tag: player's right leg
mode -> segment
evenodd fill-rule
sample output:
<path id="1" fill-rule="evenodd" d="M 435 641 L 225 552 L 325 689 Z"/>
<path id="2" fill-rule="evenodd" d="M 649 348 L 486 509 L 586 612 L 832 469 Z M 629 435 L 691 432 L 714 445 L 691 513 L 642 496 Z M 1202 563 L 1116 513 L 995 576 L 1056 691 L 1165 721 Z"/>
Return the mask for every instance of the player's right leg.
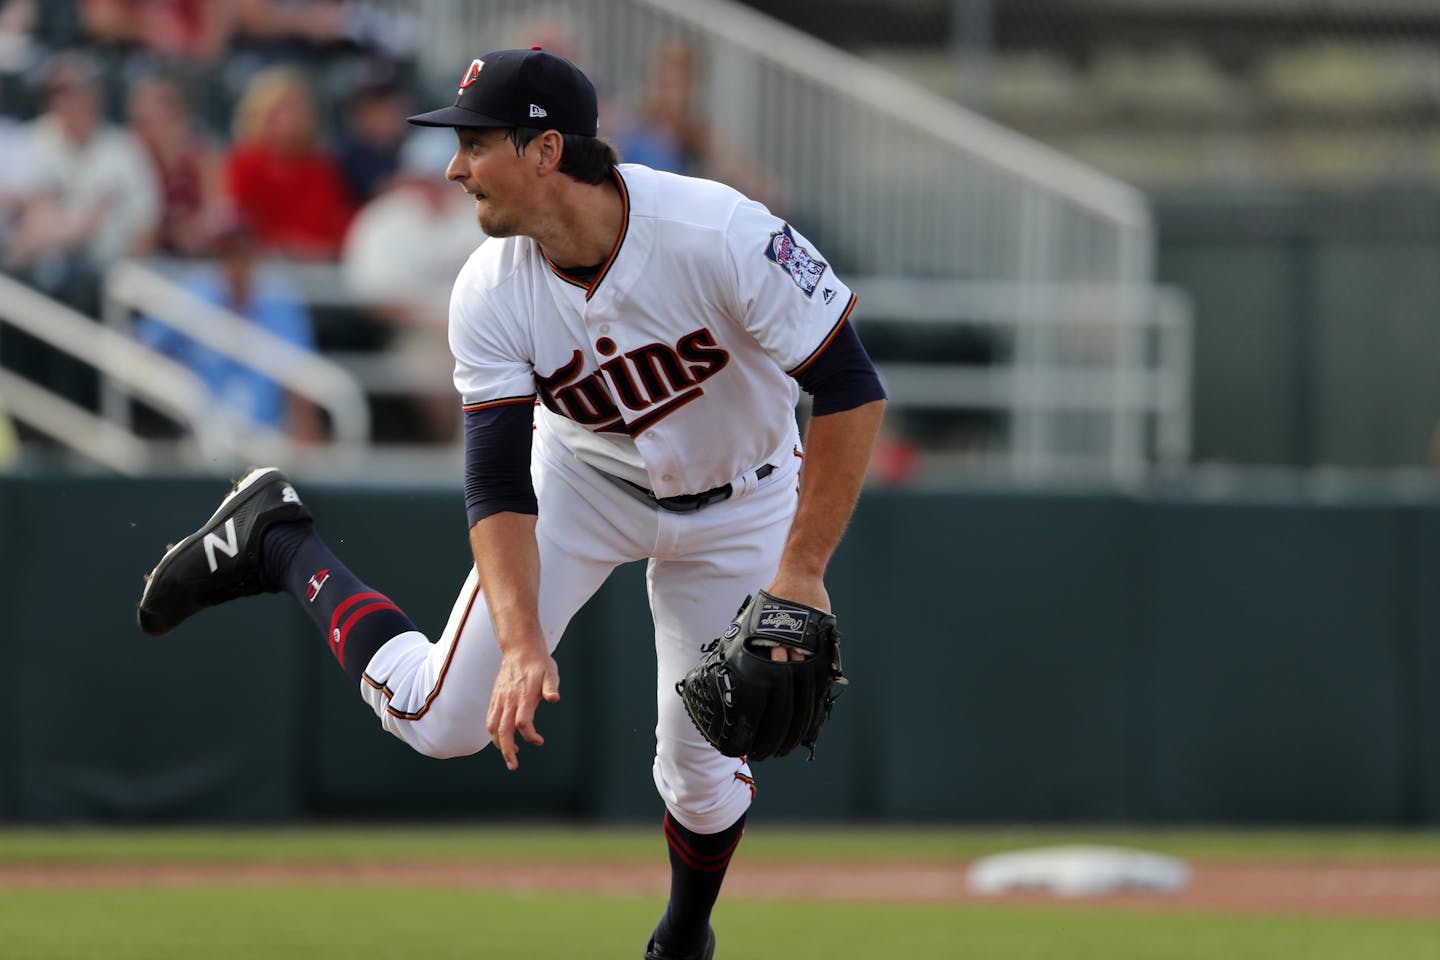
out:
<path id="1" fill-rule="evenodd" d="M 389 731 L 421 751 L 434 756 L 452 756 L 475 752 L 490 742 L 486 724 L 492 688 L 502 662 L 493 623 L 473 566 L 438 643 L 431 644 L 418 634 L 399 635 L 378 650 L 365 668 L 360 691 Z M 547 649 L 553 653 L 569 621 L 617 565 L 646 557 L 657 535 L 653 512 L 541 430 L 536 434 L 531 474 L 539 507 L 536 536 L 540 559 L 538 611 Z"/>
<path id="2" fill-rule="evenodd" d="M 438 758 L 476 753 L 490 743 L 486 724 L 492 689 L 502 660 L 492 619 L 480 586 L 477 571 L 472 567 L 439 641 L 433 644 L 417 632 L 400 635 L 379 648 L 364 669 L 360 692 L 387 730 L 421 752 Z M 552 537 L 546 524 L 536 524 L 542 574 L 539 587 L 538 610 L 547 650 L 553 654 L 570 619 L 598 588 L 618 562 L 607 558 L 600 562 L 581 560 Z"/>
<path id="3" fill-rule="evenodd" d="M 162 636 L 204 608 L 262 592 L 290 592 L 319 628 L 331 650 L 387 730 L 422 753 L 440 758 L 475 753 L 489 742 L 485 719 L 500 658 L 489 613 L 472 569 L 439 642 L 433 644 L 392 600 L 363 583 L 326 545 L 289 480 L 276 468 L 257 468 L 239 481 L 205 525 L 169 549 L 150 576 L 137 615 L 144 632 Z M 542 513 L 536 536 L 541 556 L 540 614 L 542 627 L 552 652 L 570 619 L 617 564 L 641 557 L 648 542 L 624 536 L 614 522 L 629 501 L 606 486 L 597 489 L 558 458 L 533 470 Z"/>
<path id="4" fill-rule="evenodd" d="M 488 741 L 482 713 L 477 734 L 462 698 L 468 693 L 478 702 L 487 702 L 495 671 L 474 642 L 459 643 L 469 618 L 453 617 L 444 639 L 438 669 L 430 666 L 435 648 L 396 603 L 362 582 L 327 546 L 290 481 L 276 468 L 254 468 L 241 479 L 204 526 L 169 549 L 149 577 L 138 610 L 139 625 L 148 635 L 164 635 L 204 608 L 262 592 L 290 592 L 319 628 L 334 656 L 381 718 L 383 725 L 418 750 L 437 757 L 474 753 Z M 367 666 L 382 648 L 390 652 L 376 682 L 364 676 Z M 440 709 L 430 710 L 442 683 L 449 677 L 451 692 Z M 389 706 L 395 696 L 403 710 Z"/>
<path id="5" fill-rule="evenodd" d="M 368 657 L 394 636 L 417 632 L 413 623 L 389 598 L 367 587 L 336 558 L 315 531 L 313 519 L 288 478 L 276 467 L 253 468 L 235 485 L 205 525 L 170 548 L 148 577 L 136 616 L 143 631 L 153 636 L 165 635 L 202 609 L 256 593 L 289 591 L 322 629 L 336 658 L 357 683 Z"/>

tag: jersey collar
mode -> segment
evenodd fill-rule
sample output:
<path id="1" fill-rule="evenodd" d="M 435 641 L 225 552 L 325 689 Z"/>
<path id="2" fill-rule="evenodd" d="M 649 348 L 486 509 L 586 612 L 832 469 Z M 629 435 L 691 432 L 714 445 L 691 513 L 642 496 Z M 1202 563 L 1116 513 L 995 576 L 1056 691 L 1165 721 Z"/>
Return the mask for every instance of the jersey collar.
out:
<path id="1" fill-rule="evenodd" d="M 622 223 L 612 250 L 589 283 L 567 273 L 550 259 L 542 247 L 538 246 L 542 257 L 553 273 L 563 281 L 586 290 L 585 298 L 588 302 L 604 280 L 618 256 L 628 234 L 630 218 L 630 197 L 624 180 L 617 168 L 611 167 L 611 173 L 619 193 L 622 205 Z"/>

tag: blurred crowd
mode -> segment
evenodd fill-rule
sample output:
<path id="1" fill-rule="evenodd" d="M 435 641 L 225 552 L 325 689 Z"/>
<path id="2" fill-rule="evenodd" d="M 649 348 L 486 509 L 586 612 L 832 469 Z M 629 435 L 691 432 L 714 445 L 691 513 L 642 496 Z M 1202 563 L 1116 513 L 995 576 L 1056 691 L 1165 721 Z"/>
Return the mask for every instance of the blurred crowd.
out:
<path id="1" fill-rule="evenodd" d="M 462 262 L 483 239 L 466 196 L 443 178 L 455 145 L 451 131 L 410 127 L 403 118 L 449 98 L 451 89 L 426 89 L 419 60 L 420 28 L 402 8 L 384 8 L 356 0 L 0 0 L 0 271 L 95 319 L 101 318 L 105 270 L 123 258 L 159 263 L 189 291 L 299 348 L 380 359 L 358 369 L 371 396 L 375 439 L 383 443 L 450 444 L 459 439 L 445 327 L 449 288 Z M 642 89 L 622 98 L 600 81 L 605 134 L 626 160 L 729 183 L 785 214 L 778 186 L 705 120 L 703 65 L 690 45 L 669 39 L 652 48 Z M 141 342 L 184 363 L 203 380 L 217 403 L 242 411 L 248 421 L 306 444 L 326 439 L 320 412 L 255 370 L 190 339 L 162 318 L 140 315 L 127 327 Z M 87 409 L 100 407 L 98 374 L 70 358 L 0 324 L 2 364 Z M 584 53 L 563 24 L 539 18 L 524 26 L 525 39 L 584 64 Z M 320 269 L 332 288 L 320 296 L 296 283 L 297 267 Z M 15 435 L 0 402 L 0 468 L 15 456 Z"/>
<path id="2" fill-rule="evenodd" d="M 383 349 L 390 380 L 431 385 L 403 398 L 403 408 L 376 421 L 383 441 L 449 443 L 457 436 L 445 333 L 445 305 L 455 272 L 482 238 L 466 197 L 443 179 L 454 141 L 450 131 L 412 128 L 403 119 L 445 93 L 422 89 L 417 56 L 419 29 L 402 11 L 333 0 L 0 0 L 0 270 L 89 316 L 99 318 L 106 267 L 127 256 L 167 263 L 187 289 L 303 349 Z M 679 172 L 720 177 L 769 200 L 776 191 L 695 117 L 695 60 L 682 44 L 664 44 L 655 50 L 650 89 L 632 109 L 614 109 L 611 135 L 627 158 Z M 243 410 L 251 420 L 305 442 L 324 438 L 318 413 L 262 375 L 193 341 L 157 318 L 140 316 L 132 327 L 139 340 L 182 361 L 199 374 L 218 401 Z M 0 329 L 0 352 L 7 366 L 88 408 L 97 406 L 97 376 L 40 344 Z M 275 264 L 332 266 L 341 296 L 309 298 Z M 572 57 L 564 30 L 536 22 L 536 39 Z"/>
<path id="3" fill-rule="evenodd" d="M 294 344 L 315 349 L 328 344 L 382 346 L 412 360 L 441 388 L 448 383 L 444 300 L 455 271 L 482 238 L 465 197 L 443 180 L 454 137 L 447 131 L 415 131 L 403 121 L 418 97 L 417 26 L 403 13 L 358 2 L 324 0 L 0 0 L 0 270 L 90 317 L 99 318 L 104 270 L 121 258 L 140 257 L 168 264 L 187 289 Z M 317 413 L 264 377 L 184 336 L 155 318 L 139 317 L 135 336 L 195 369 L 219 402 L 240 407 L 254 421 L 305 442 L 324 434 Z M 6 330 L 0 348 L 6 366 L 88 408 L 96 406 L 96 376 L 38 343 Z M 392 423 L 400 441 L 449 442 L 454 434 L 453 402 L 441 414 L 426 389 Z M 312 302 L 273 265 L 316 264 L 333 268 L 343 294 Z"/>

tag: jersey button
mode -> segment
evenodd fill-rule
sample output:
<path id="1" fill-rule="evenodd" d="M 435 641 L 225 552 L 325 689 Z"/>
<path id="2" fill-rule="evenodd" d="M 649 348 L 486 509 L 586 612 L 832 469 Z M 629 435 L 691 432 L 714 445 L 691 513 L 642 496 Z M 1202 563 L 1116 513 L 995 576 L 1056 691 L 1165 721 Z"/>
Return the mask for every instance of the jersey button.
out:
<path id="1" fill-rule="evenodd" d="M 646 431 L 645 435 L 647 439 L 654 439 L 656 435 L 654 430 Z M 663 479 L 670 479 L 668 476 Z"/>
<path id="2" fill-rule="evenodd" d="M 607 324 L 601 324 L 598 329 L 601 334 L 607 334 L 610 330 L 610 326 Z"/>
<path id="3" fill-rule="evenodd" d="M 673 480 L 673 476 L 669 474 L 665 474 L 662 478 L 664 481 L 669 482 Z"/>

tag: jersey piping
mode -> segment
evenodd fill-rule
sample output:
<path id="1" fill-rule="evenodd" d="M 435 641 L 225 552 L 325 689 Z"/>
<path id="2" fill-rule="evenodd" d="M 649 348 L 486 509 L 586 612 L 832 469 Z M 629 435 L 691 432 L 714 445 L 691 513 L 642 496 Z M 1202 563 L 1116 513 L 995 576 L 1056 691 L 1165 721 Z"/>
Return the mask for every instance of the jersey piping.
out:
<path id="1" fill-rule="evenodd" d="M 529 394 L 464 405 L 462 405 L 462 411 L 468 413 L 502 406 L 518 404 L 532 404 L 535 400 L 535 394 Z"/>
<path id="2" fill-rule="evenodd" d="M 829 346 L 840 332 L 857 303 L 858 297 L 852 293 L 845 309 L 839 319 L 819 345 L 798 365 L 786 373 L 790 376 L 795 377 L 804 372 Z"/>
<path id="3" fill-rule="evenodd" d="M 540 244 L 536 244 L 545 263 L 556 276 L 567 283 L 586 290 L 585 298 L 588 302 L 605 278 L 619 254 L 629 230 L 630 212 L 630 203 L 629 194 L 622 177 L 613 166 L 611 172 L 622 202 L 622 223 L 615 242 L 609 254 L 591 281 L 587 283 L 571 275 L 553 262 Z"/>
<path id="4" fill-rule="evenodd" d="M 400 720 L 417 721 L 427 714 L 433 701 L 441 691 L 451 666 L 467 621 L 474 610 L 475 604 L 481 593 L 478 581 L 467 603 L 466 610 L 435 683 L 419 709 L 413 712 L 400 711 L 387 702 L 385 710 L 392 716 Z M 372 687 L 380 691 L 389 702 L 393 697 L 394 693 L 388 686 L 378 683 L 365 672 L 361 678 Z"/>

